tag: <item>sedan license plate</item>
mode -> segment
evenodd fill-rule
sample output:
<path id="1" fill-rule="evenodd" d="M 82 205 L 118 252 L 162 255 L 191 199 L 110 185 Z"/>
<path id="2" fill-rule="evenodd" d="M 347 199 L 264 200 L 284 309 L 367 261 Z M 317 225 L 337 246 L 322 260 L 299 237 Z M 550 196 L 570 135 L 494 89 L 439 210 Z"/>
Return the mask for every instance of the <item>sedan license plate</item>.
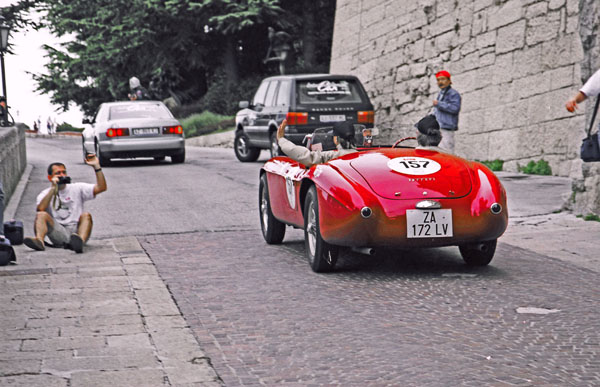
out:
<path id="1" fill-rule="evenodd" d="M 452 209 L 437 209 L 435 210 L 406 210 L 407 228 L 407 238 L 426 238 L 449 237 L 453 237 L 452 216 Z"/>
<path id="2" fill-rule="evenodd" d="M 136 135 L 142 135 L 159 134 L 159 129 L 157 128 L 135 128 L 137 129 L 133 129 L 133 134 Z"/>
<path id="3" fill-rule="evenodd" d="M 321 115 L 320 118 L 320 122 L 338 122 L 345 121 L 345 115 Z"/>

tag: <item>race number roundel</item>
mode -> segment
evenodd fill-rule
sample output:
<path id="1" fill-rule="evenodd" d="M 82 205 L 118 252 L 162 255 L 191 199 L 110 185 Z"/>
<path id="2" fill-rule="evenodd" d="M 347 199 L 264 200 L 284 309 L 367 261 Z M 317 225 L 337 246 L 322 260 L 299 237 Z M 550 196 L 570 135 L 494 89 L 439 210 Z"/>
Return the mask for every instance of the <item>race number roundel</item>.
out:
<path id="1" fill-rule="evenodd" d="M 437 162 L 430 159 L 419 157 L 398 157 L 388 161 L 387 165 L 391 169 L 397 172 L 410 175 L 428 175 L 437 172 L 441 169 L 441 165 Z"/>

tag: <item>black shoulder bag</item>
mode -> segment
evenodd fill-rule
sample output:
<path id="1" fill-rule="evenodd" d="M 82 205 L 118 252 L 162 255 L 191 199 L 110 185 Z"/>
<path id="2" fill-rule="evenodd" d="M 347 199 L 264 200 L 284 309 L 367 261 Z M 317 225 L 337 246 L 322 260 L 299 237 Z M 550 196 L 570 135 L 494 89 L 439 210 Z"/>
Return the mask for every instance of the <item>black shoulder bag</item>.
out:
<path id="1" fill-rule="evenodd" d="M 587 132 L 587 137 L 583 141 L 581 146 L 580 155 L 581 159 L 585 162 L 591 162 L 600 161 L 600 146 L 598 140 L 598 132 L 591 134 L 591 131 L 593 127 L 597 111 L 600 104 L 600 96 L 597 98 L 590 126 Z"/>

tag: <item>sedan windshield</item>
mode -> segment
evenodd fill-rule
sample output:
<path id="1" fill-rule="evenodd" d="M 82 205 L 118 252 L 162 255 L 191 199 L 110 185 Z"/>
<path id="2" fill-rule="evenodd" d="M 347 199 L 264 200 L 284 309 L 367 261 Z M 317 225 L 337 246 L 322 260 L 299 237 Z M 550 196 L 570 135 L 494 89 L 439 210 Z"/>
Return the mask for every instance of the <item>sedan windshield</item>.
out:
<path id="1" fill-rule="evenodd" d="M 144 104 L 132 103 L 131 104 L 111 106 L 109 112 L 109 120 L 139 118 L 159 118 L 163 119 L 172 117 L 170 113 L 166 107 L 160 103 L 152 104 L 142 103 Z"/>

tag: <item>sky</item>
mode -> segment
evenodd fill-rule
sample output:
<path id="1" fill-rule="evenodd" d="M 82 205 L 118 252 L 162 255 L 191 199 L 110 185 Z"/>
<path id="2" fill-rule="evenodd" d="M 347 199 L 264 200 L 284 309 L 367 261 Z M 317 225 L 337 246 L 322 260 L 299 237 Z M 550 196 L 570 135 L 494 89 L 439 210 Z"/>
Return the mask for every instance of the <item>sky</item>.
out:
<path id="1" fill-rule="evenodd" d="M 13 54 L 6 53 L 4 56 L 7 100 L 10 112 L 16 122 L 23 122 L 33 128 L 33 123 L 38 117 L 45 126 L 49 117 L 59 124 L 66 122 L 79 128 L 84 114 L 75 106 L 71 107 L 65 114 L 57 110 L 58 107 L 51 104 L 49 95 L 44 95 L 35 91 L 36 85 L 29 72 L 36 74 L 46 73 L 44 65 L 47 61 L 45 57 L 45 52 L 42 48 L 42 44 L 57 45 L 59 40 L 47 30 L 31 31 L 12 31 L 8 42 L 12 44 Z M 0 0 L 0 8 L 7 6 L 15 2 L 11 0 Z"/>

